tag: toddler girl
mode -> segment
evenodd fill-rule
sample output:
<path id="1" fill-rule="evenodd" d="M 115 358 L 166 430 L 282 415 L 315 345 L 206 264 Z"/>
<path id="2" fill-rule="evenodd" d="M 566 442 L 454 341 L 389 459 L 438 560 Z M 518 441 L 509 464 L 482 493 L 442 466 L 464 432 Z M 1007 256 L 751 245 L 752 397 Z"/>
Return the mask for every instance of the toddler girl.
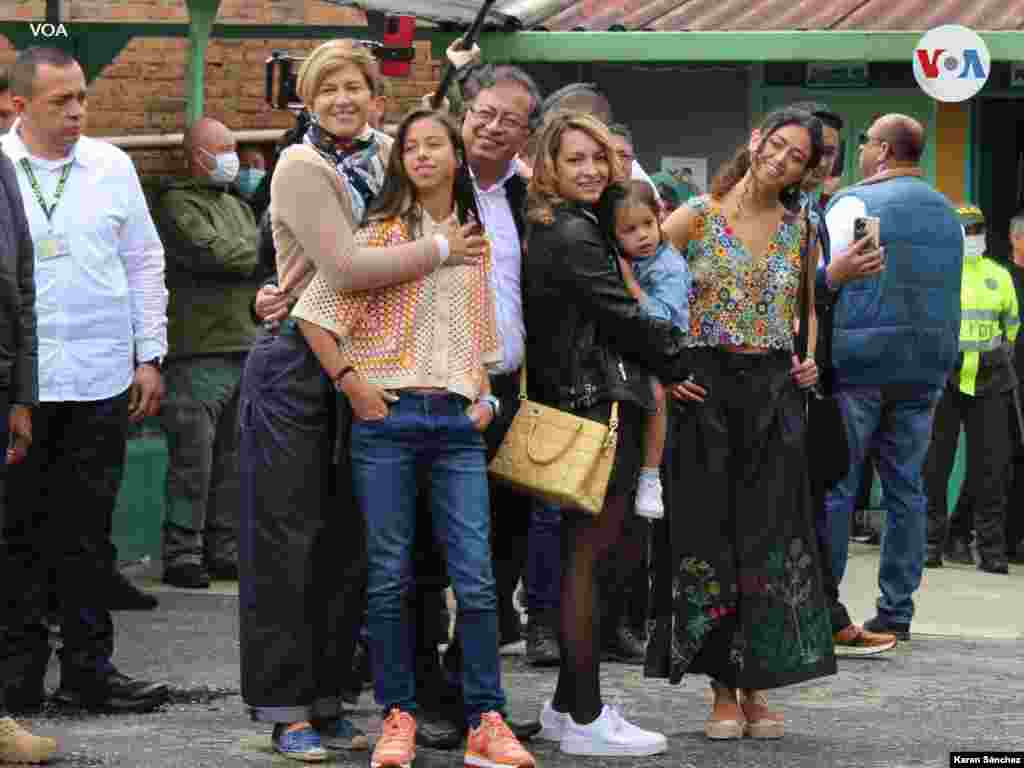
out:
<path id="1" fill-rule="evenodd" d="M 659 221 L 659 206 L 651 186 L 645 181 L 630 181 L 625 186 L 625 193 L 611 202 L 612 223 L 620 252 L 620 261 L 627 288 L 647 314 L 668 321 L 686 333 L 689 321 L 689 295 L 691 279 L 686 261 L 672 245 L 663 239 Z M 648 419 L 644 461 L 640 476 L 636 500 L 636 514 L 648 518 L 661 518 L 664 513 L 660 469 L 667 431 L 667 414 L 664 390 L 659 380 L 651 378 L 658 411 Z"/>

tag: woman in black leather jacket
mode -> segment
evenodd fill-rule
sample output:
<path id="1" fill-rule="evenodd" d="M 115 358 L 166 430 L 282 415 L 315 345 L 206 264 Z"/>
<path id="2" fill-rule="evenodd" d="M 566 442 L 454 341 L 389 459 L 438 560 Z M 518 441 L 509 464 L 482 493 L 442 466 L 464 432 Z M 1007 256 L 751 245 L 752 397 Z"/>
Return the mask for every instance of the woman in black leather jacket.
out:
<path id="1" fill-rule="evenodd" d="M 595 210 L 612 183 L 623 177 L 606 127 L 594 118 L 580 113 L 556 116 L 547 125 L 539 143 L 529 190 L 528 215 L 531 225 L 522 285 L 527 341 L 528 392 L 531 399 L 607 424 L 613 400 L 620 402 L 619 442 L 605 506 L 598 518 L 566 510 L 563 517 L 563 572 L 560 611 L 561 666 L 554 698 L 541 710 L 542 738 L 560 739 L 563 752 L 571 754 L 639 756 L 659 753 L 667 748 L 664 735 L 644 731 L 626 722 L 613 708 L 602 706 L 599 684 L 600 640 L 596 617 L 596 563 L 618 542 L 629 513 L 642 459 L 644 412 L 654 408 L 649 371 L 668 383 L 685 379 L 683 336 L 668 323 L 650 318 L 627 291 L 614 247 L 606 238 Z"/>

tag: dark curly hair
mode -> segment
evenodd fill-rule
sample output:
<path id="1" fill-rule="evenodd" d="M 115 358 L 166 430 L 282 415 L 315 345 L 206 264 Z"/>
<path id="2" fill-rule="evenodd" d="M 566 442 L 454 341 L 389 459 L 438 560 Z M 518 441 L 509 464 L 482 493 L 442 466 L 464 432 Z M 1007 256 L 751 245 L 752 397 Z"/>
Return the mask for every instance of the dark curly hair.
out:
<path id="1" fill-rule="evenodd" d="M 817 167 L 824 149 L 822 122 L 807 111 L 788 107 L 773 111 L 765 117 L 758 129 L 764 141 L 783 127 L 794 125 L 807 129 L 811 139 L 811 151 L 804 169 L 812 169 Z M 720 200 L 733 189 L 751 168 L 751 155 L 748 145 L 744 144 L 736 152 L 732 159 L 723 164 L 712 181 L 710 190 L 712 197 Z M 797 181 L 780 192 L 780 201 L 790 209 L 798 203 L 801 184 Z"/>

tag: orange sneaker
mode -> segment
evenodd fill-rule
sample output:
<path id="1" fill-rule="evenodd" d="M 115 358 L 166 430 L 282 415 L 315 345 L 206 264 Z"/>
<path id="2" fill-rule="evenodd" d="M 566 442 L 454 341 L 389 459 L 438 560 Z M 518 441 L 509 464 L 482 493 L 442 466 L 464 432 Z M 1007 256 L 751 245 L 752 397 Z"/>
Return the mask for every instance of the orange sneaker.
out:
<path id="1" fill-rule="evenodd" d="M 410 768 L 416 756 L 415 745 L 416 722 L 409 713 L 393 708 L 383 722 L 382 733 L 375 746 L 371 760 L 371 768 Z"/>
<path id="2" fill-rule="evenodd" d="M 531 754 L 525 750 L 499 713 L 489 712 L 482 715 L 480 725 L 469 732 L 464 761 L 464 765 L 482 768 L 534 768 L 536 764 Z"/>

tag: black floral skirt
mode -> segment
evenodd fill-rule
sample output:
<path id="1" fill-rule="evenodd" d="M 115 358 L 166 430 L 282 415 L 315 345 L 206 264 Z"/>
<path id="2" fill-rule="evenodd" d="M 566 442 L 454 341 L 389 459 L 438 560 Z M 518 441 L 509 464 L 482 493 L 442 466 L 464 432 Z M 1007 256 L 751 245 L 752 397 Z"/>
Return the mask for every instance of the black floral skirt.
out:
<path id="1" fill-rule="evenodd" d="M 645 674 L 678 683 L 685 673 L 705 674 L 730 687 L 769 689 L 832 674 L 836 671 L 829 614 L 822 587 L 821 562 L 816 540 L 806 461 L 804 396 L 790 379 L 790 354 L 744 355 L 713 349 L 695 350 L 694 377 L 710 392 L 704 404 L 673 403 L 663 473 L 667 517 L 655 524 L 653 596 Z"/>

